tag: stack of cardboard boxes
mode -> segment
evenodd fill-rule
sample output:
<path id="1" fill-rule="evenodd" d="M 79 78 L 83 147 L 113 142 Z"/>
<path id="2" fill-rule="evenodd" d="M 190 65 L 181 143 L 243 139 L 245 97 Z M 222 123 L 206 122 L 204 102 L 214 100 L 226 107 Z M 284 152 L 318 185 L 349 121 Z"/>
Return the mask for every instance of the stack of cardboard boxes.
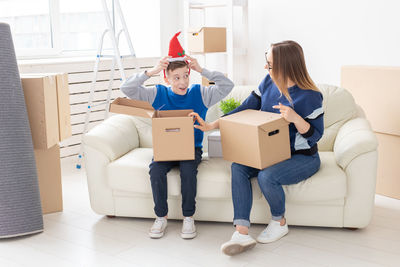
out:
<path id="1" fill-rule="evenodd" d="M 399 103 L 400 91 L 400 67 L 350 66 L 343 66 L 341 74 L 341 86 L 349 90 L 352 94 L 357 102 L 364 110 L 378 139 L 379 144 L 378 151 L 378 167 L 376 193 L 395 198 L 400 199 L 400 166 L 399 162 L 400 156 L 400 107 Z"/>
<path id="2" fill-rule="evenodd" d="M 61 168 L 60 165 L 60 153 L 59 142 L 66 139 L 71 136 L 70 111 L 69 99 L 68 74 L 21 74 L 21 83 L 23 88 L 32 137 L 35 155 L 41 197 L 42 209 L 44 214 L 53 212 L 62 211 L 63 206 L 62 199 Z"/>

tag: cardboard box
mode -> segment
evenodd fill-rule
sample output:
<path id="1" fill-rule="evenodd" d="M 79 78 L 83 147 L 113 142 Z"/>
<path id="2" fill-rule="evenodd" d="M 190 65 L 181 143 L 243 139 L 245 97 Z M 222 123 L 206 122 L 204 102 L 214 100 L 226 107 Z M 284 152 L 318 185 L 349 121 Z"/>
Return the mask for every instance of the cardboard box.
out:
<path id="1" fill-rule="evenodd" d="M 282 118 L 280 114 L 253 110 L 246 110 L 221 118 L 219 121 L 221 136 L 223 156 L 224 159 L 230 161 L 259 169 L 263 169 L 274 164 L 290 158 L 291 157 L 288 122 Z"/>
<path id="2" fill-rule="evenodd" d="M 208 155 L 210 158 L 213 157 L 218 157 L 222 158 L 223 157 L 222 150 L 221 138 L 220 131 L 214 131 L 209 134 L 207 138 L 208 138 Z"/>
<path id="3" fill-rule="evenodd" d="M 153 108 L 148 102 L 135 100 L 124 98 L 116 98 L 110 105 L 110 112 L 143 117 L 148 118 L 152 118 L 152 129 L 153 151 L 154 161 L 161 161 L 193 160 L 195 159 L 194 150 L 194 134 L 193 119 L 187 115 L 193 110 L 154 110 Z"/>
<path id="4" fill-rule="evenodd" d="M 222 27 L 204 27 L 200 29 L 193 29 L 188 31 L 188 50 L 190 53 L 195 52 L 203 53 L 216 52 L 226 52 L 226 28 Z"/>
<path id="5" fill-rule="evenodd" d="M 61 74 L 56 74 L 57 92 L 58 113 L 59 131 L 59 140 L 60 142 L 72 136 L 71 126 L 71 122 L 69 94 L 68 73 L 59 73 Z"/>
<path id="6" fill-rule="evenodd" d="M 400 166 L 399 162 L 400 156 L 400 136 L 376 133 L 377 138 L 379 143 L 378 150 L 378 165 L 377 178 L 376 193 L 390 197 L 400 199 Z"/>
<path id="7" fill-rule="evenodd" d="M 366 66 L 343 66 L 341 70 L 341 86 L 349 90 L 355 99 L 356 103 L 362 107 L 378 139 L 379 144 L 378 149 L 378 164 L 376 193 L 390 197 L 400 199 L 400 167 L 399 163 L 400 153 L 400 107 L 397 102 L 400 97 L 400 67 Z"/>
<path id="8" fill-rule="evenodd" d="M 343 66 L 341 70 L 341 87 L 348 89 L 353 96 L 357 104 L 361 106 L 365 112 L 368 119 L 371 123 L 373 130 L 377 132 L 400 136 L 400 106 L 397 101 L 400 97 L 400 67 L 361 66 Z"/>
<path id="9" fill-rule="evenodd" d="M 47 149 L 59 143 L 58 111 L 56 81 L 56 77 L 51 75 L 41 75 L 37 74 L 27 75 L 21 75 L 21 82 L 24 93 L 26 106 L 32 135 L 33 145 L 35 149 Z"/>
<path id="10" fill-rule="evenodd" d="M 60 149 L 58 144 L 48 149 L 35 149 L 34 151 L 36 163 L 41 201 L 42 206 L 42 210 L 44 214 L 55 212 L 59 212 L 63 210 L 62 191 L 61 173 L 60 158 Z"/>

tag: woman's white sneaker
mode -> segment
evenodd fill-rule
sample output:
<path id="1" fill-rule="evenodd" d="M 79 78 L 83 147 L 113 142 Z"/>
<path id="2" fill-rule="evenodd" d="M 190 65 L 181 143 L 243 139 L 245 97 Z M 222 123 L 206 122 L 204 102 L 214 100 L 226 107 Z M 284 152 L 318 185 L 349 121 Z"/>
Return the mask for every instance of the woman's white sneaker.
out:
<path id="1" fill-rule="evenodd" d="M 261 232 L 257 238 L 257 241 L 261 243 L 270 243 L 278 240 L 284 236 L 288 233 L 288 227 L 286 222 L 285 221 L 285 225 L 281 226 L 279 221 L 271 220 L 267 227 Z"/>
<path id="2" fill-rule="evenodd" d="M 149 232 L 149 236 L 152 238 L 161 238 L 164 234 L 165 230 L 167 226 L 167 219 L 164 217 L 157 217 L 154 222 Z"/>
<path id="3" fill-rule="evenodd" d="M 197 236 L 196 228 L 194 223 L 194 219 L 191 217 L 185 217 L 183 221 L 183 223 L 181 233 L 181 237 L 184 239 L 191 239 Z"/>
<path id="4" fill-rule="evenodd" d="M 221 251 L 225 254 L 231 256 L 242 252 L 252 248 L 256 245 L 256 241 L 249 235 L 240 234 L 238 231 L 235 231 L 232 236 L 230 241 L 229 241 L 225 243 L 221 246 Z"/>

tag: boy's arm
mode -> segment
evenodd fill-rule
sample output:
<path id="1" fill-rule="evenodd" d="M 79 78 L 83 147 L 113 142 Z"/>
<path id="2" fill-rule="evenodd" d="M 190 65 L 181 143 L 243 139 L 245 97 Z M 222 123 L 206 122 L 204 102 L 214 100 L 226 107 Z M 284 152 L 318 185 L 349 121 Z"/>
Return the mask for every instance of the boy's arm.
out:
<path id="1" fill-rule="evenodd" d="M 204 68 L 203 67 L 201 75 L 205 77 L 209 80 L 215 82 L 215 84 L 208 87 L 201 86 L 201 90 L 202 98 L 204 105 L 208 108 L 212 106 L 221 100 L 225 97 L 230 93 L 234 86 L 233 82 L 222 74 L 221 72 L 215 71 L 210 71 Z"/>
<path id="2" fill-rule="evenodd" d="M 132 76 L 125 81 L 121 86 L 121 91 L 127 96 L 132 99 L 140 100 L 149 102 L 151 105 L 154 101 L 157 93 L 157 88 L 154 86 L 149 86 L 147 87 L 143 86 L 143 83 L 150 78 L 146 73 L 147 72 L 143 72 Z"/>
<path id="3" fill-rule="evenodd" d="M 149 102 L 152 105 L 156 97 L 157 91 L 157 86 L 150 86 L 146 87 L 142 84 L 152 76 L 159 73 L 167 68 L 168 64 L 168 59 L 171 56 L 167 56 L 159 60 L 158 64 L 149 70 L 135 75 L 126 80 L 121 86 L 121 91 L 130 98 L 133 99 L 145 101 Z"/>

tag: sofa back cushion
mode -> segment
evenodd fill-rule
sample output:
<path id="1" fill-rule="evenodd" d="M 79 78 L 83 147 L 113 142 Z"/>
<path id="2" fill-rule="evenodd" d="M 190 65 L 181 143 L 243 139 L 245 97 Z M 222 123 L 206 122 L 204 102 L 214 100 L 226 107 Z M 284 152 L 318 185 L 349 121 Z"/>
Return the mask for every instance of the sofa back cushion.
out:
<path id="1" fill-rule="evenodd" d="M 139 147 L 144 148 L 152 148 L 152 123 L 151 119 L 147 118 L 137 117 L 131 116 L 131 118 L 135 124 L 137 129 L 139 140 Z"/>
<path id="2" fill-rule="evenodd" d="M 330 85 L 320 84 L 318 86 L 323 95 L 323 107 L 325 112 L 324 117 L 324 127 L 325 125 L 324 135 L 318 143 L 319 149 L 321 151 L 332 151 L 338 130 L 347 121 L 355 117 L 360 113 L 351 94 L 345 89 Z M 144 148 L 148 147 L 152 147 L 152 141 L 151 120 L 138 117 L 132 117 L 136 125 L 139 137 L 139 146 Z M 243 102 L 257 86 L 245 85 L 247 86 L 235 86 L 229 95 L 225 99 L 232 97 L 238 101 Z M 206 118 L 206 121 L 211 122 L 219 118 L 223 115 L 219 107 L 219 102 L 208 110 Z M 207 137 L 210 132 L 206 132 L 204 136 L 203 145 L 203 149 L 206 153 L 208 145 Z"/>

